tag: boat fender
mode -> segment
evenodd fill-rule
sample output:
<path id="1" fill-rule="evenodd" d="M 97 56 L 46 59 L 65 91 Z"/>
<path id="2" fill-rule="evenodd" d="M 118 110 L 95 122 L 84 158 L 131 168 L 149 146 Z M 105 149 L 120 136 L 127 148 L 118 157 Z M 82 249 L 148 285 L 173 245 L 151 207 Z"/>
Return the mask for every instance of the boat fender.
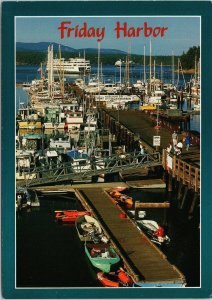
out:
<path id="1" fill-rule="evenodd" d="M 131 283 L 131 279 L 124 271 L 120 270 L 118 270 L 118 277 L 121 282 L 126 283 Z"/>
<path id="2" fill-rule="evenodd" d="M 163 227 L 159 226 L 158 229 L 154 232 L 154 236 L 155 235 L 159 238 L 160 236 L 160 238 L 164 237 L 164 231 Z"/>

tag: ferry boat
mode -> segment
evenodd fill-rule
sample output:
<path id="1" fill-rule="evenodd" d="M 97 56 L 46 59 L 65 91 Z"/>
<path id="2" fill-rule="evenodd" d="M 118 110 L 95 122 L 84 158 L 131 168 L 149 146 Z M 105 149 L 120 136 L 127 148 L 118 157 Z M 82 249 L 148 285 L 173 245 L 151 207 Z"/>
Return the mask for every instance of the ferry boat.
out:
<path id="1" fill-rule="evenodd" d="M 63 59 L 65 58 L 57 59 L 53 59 L 53 72 L 57 74 L 57 73 L 59 74 L 61 69 L 64 74 L 83 74 L 84 72 L 87 73 L 91 71 L 91 68 L 90 61 L 85 59 L 86 58 L 75 57 L 77 58 L 70 58 L 67 60 Z M 46 70 L 48 73 L 48 63 L 47 66 Z"/>

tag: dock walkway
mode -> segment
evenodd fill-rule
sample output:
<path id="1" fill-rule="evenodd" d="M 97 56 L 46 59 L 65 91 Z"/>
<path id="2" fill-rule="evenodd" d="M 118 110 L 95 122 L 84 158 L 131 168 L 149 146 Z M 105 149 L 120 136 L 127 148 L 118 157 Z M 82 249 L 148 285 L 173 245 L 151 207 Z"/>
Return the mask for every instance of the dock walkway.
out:
<path id="1" fill-rule="evenodd" d="M 144 112 L 140 111 L 124 110 L 120 110 L 118 114 L 116 110 L 105 110 L 105 114 L 106 113 L 116 120 L 119 119 L 120 125 L 122 125 L 132 132 L 136 138 L 142 140 L 147 148 L 154 149 L 153 144 L 153 136 L 157 136 L 157 135 L 161 136 L 161 143 L 160 150 L 165 149 L 169 144 L 172 139 L 171 137 L 173 132 L 165 127 L 161 127 L 159 130 L 154 128 L 153 122 L 149 116 L 149 115 Z M 185 161 L 195 167 L 200 167 L 200 151 L 199 146 L 193 144 L 187 152 L 184 148 L 180 157 L 184 161 Z M 179 140 L 182 140 L 183 137 L 181 133 L 178 136 Z"/>
<path id="2" fill-rule="evenodd" d="M 117 251 L 122 257 L 124 261 L 130 268 L 132 276 L 139 286 L 144 286 L 183 286 L 185 282 L 184 276 L 177 268 L 170 264 L 163 253 L 140 231 L 130 218 L 121 219 L 119 216 L 120 214 L 120 210 L 104 189 L 98 188 L 88 189 L 90 188 L 83 188 L 76 190 L 76 194 L 84 206 L 91 209 L 96 217 L 100 220 L 108 236 L 110 236 Z"/>

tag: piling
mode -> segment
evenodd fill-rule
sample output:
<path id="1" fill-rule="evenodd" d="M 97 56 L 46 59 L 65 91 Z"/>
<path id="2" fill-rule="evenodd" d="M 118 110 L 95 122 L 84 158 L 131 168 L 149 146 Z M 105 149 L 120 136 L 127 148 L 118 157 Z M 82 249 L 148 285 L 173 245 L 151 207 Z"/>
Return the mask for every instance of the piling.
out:
<path id="1" fill-rule="evenodd" d="M 188 191 L 188 186 L 184 186 L 184 190 L 182 199 L 180 203 L 179 204 L 179 208 L 182 209 L 183 209 L 187 195 Z"/>
<path id="2" fill-rule="evenodd" d="M 168 175 L 168 192 L 172 192 L 173 188 L 172 181 L 172 176 L 169 172 Z"/>
<path id="3" fill-rule="evenodd" d="M 198 193 L 195 192 L 194 195 L 193 200 L 191 206 L 189 210 L 189 216 L 191 216 L 192 215 L 197 204 L 198 198 L 199 198 Z"/>

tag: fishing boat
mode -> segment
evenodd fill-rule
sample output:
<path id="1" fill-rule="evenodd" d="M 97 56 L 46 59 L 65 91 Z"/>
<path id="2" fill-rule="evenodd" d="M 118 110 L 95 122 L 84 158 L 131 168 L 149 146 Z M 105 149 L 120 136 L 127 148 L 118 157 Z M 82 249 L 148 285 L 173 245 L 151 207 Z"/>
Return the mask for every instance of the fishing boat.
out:
<path id="1" fill-rule="evenodd" d="M 93 266 L 97 268 L 106 273 L 108 273 L 111 271 L 111 267 L 117 264 L 120 260 L 120 258 L 115 251 L 113 247 L 107 244 L 103 243 L 98 244 L 90 243 L 89 244 L 85 243 L 85 252 L 90 261 Z"/>
<path id="2" fill-rule="evenodd" d="M 90 215 L 90 212 L 86 211 L 69 210 L 65 210 L 67 211 L 55 211 L 55 216 L 56 220 L 65 223 L 74 223 L 80 216 L 89 215 Z"/>
<path id="3" fill-rule="evenodd" d="M 145 231 L 150 238 L 152 242 L 161 245 L 165 243 L 169 243 L 170 242 L 170 238 L 164 233 L 164 228 L 157 223 L 156 221 L 152 220 L 140 220 L 136 221 L 139 227 Z"/>
<path id="4" fill-rule="evenodd" d="M 132 286 L 133 282 L 130 276 L 121 268 L 120 268 L 115 272 L 108 272 L 110 273 L 98 272 L 97 274 L 97 278 L 101 283 L 104 287 L 128 287 Z"/>
<path id="5" fill-rule="evenodd" d="M 108 240 L 104 235 L 102 231 L 102 229 L 98 221 L 94 218 L 88 215 L 85 215 L 80 217 L 76 220 L 75 225 L 78 235 L 81 241 L 92 241 L 98 243 L 102 240 L 106 243 L 108 242 Z"/>

